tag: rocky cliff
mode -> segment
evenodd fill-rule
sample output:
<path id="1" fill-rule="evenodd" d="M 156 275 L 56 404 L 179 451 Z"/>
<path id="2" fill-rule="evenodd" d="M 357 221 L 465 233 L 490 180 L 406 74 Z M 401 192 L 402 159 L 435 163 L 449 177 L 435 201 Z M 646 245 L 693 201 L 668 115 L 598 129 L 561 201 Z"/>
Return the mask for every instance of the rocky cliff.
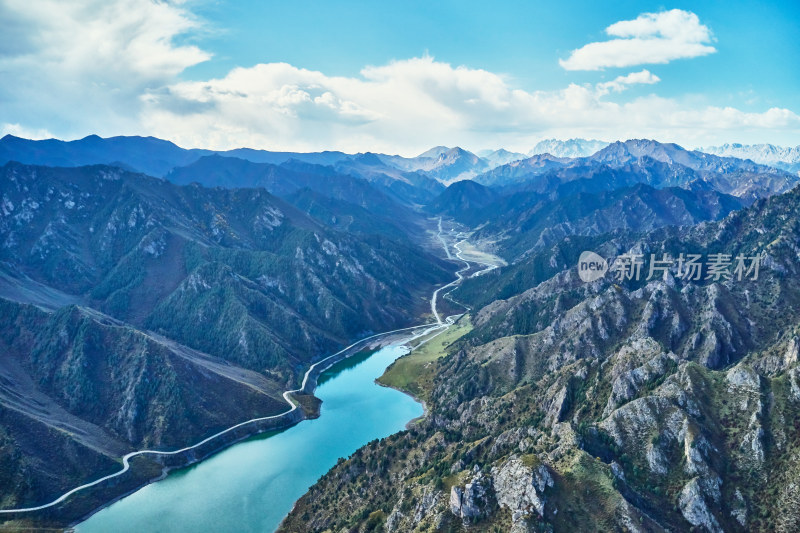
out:
<path id="1" fill-rule="evenodd" d="M 650 531 L 795 531 L 800 525 L 797 476 L 800 463 L 800 369 L 797 362 L 800 333 L 800 189 L 756 203 L 719 221 L 686 228 L 665 228 L 643 235 L 618 231 L 588 240 L 573 237 L 506 269 L 532 273 L 526 284 L 503 270 L 469 282 L 453 296 L 468 302 L 481 302 L 477 288 L 484 283 L 509 297 L 476 306 L 473 316 L 475 329 L 452 347 L 449 355 L 439 361 L 426 419 L 408 431 L 367 446 L 324 476 L 299 503 L 283 525 L 284 531 L 368 531 L 379 526 L 389 531 L 554 531 L 597 530 Z M 611 262 L 627 252 L 678 256 L 681 251 L 761 256 L 759 279 L 684 279 L 674 266 L 649 280 L 617 279 L 610 274 L 589 284 L 580 281 L 575 266 L 582 247 L 588 243 Z"/>

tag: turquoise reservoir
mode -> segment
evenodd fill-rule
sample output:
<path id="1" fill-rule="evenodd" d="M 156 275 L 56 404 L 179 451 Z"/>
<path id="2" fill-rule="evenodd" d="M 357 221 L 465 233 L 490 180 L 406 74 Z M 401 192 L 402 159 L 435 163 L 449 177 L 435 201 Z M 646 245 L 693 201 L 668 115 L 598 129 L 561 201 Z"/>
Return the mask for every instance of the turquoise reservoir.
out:
<path id="1" fill-rule="evenodd" d="M 410 420 L 423 414 L 422 406 L 406 394 L 378 385 L 374 382 L 394 360 L 408 352 L 404 346 L 390 345 L 370 354 L 359 354 L 335 365 L 321 376 L 316 395 L 323 400 L 320 419 L 306 421 L 282 431 L 256 437 L 237 444 L 195 465 L 172 473 L 165 479 L 147 486 L 100 511 L 75 528 L 81 533 L 236 531 L 263 532 L 274 531 L 295 503 L 316 480 L 334 466 L 340 457 L 346 457 L 371 440 L 388 436 L 403 429 Z"/>

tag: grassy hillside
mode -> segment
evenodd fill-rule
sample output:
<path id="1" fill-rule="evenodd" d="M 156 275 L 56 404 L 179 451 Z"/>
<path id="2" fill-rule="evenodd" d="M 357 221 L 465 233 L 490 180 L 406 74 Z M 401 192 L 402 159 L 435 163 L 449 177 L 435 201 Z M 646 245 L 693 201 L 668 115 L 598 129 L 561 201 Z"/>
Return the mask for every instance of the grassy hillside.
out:
<path id="1" fill-rule="evenodd" d="M 456 341 L 472 330 L 472 326 L 468 315 L 465 315 L 452 326 L 443 332 L 436 332 L 428 337 L 420 339 L 419 343 L 413 347 L 411 352 L 392 363 L 377 381 L 381 384 L 403 391 L 423 400 L 428 400 L 435 385 L 434 380 L 436 373 L 437 361 L 447 355 L 448 351 Z"/>

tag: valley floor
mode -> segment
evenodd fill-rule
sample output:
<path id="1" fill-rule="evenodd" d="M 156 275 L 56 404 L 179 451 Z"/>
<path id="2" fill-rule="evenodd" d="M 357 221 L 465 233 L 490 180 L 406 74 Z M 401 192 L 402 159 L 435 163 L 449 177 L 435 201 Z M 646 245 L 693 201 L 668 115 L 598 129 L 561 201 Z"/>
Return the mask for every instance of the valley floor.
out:
<path id="1" fill-rule="evenodd" d="M 121 457 L 121 469 L 90 482 L 75 487 L 48 503 L 31 507 L 0 510 L 0 516 L 10 517 L 5 526 L 32 524 L 56 524 L 77 513 L 91 514 L 119 498 L 143 485 L 163 478 L 171 471 L 197 462 L 251 436 L 296 424 L 305 418 L 318 416 L 318 405 L 309 401 L 321 373 L 334 364 L 366 349 L 371 350 L 399 342 L 418 342 L 413 364 L 417 364 L 419 351 L 459 337 L 469 330 L 469 321 L 459 320 L 462 315 L 439 316 L 442 310 L 459 305 L 442 300 L 463 278 L 462 271 L 471 276 L 493 269 L 501 260 L 475 251 L 452 226 L 443 230 L 441 217 L 437 222 L 436 241 L 440 242 L 446 255 L 463 264 L 454 281 L 436 289 L 431 297 L 430 304 L 434 321 L 366 337 L 312 365 L 306 372 L 299 388 L 281 393 L 289 408 L 282 413 L 246 420 L 212 435 L 195 444 L 171 451 L 143 450 L 129 452 Z M 54 309 L 66 304 L 82 304 L 69 295 L 60 293 L 23 277 L 5 274 L 0 279 L 0 294 L 15 299 L 21 298 L 46 308 Z M 245 384 L 251 379 L 253 388 L 261 386 L 258 374 L 241 369 L 181 345 L 163 336 L 152 333 L 153 339 L 195 364 Z M 119 321 L 90 308 L 84 308 L 92 317 L 110 324 L 124 325 Z M 313 407 L 312 412 L 305 412 L 300 405 Z M 407 387 L 399 386 L 401 390 L 413 394 Z M 422 357 L 437 357 L 428 352 Z M 153 471 L 160 472 L 153 478 Z M 404 361 L 400 367 L 409 365 Z M 462 251 L 467 246 L 470 252 Z"/>

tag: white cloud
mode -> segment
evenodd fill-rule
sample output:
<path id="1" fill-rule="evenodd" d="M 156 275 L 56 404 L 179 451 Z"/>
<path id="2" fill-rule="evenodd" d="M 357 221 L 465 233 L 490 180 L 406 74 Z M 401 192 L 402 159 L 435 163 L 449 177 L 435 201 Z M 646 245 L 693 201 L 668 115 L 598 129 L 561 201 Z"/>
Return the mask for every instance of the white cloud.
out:
<path id="1" fill-rule="evenodd" d="M 249 68 L 236 68 L 223 78 L 198 82 L 179 82 L 163 91 L 147 95 L 144 118 L 147 128 L 161 135 L 179 137 L 185 143 L 195 145 L 209 137 L 216 146 L 230 146 L 250 142 L 282 149 L 310 149 L 329 148 L 398 150 L 435 137 L 447 138 L 458 132 L 458 138 L 466 138 L 479 132 L 510 131 L 523 124 L 514 116 L 515 100 L 526 93 L 513 91 L 501 77 L 488 71 L 451 66 L 427 56 L 364 68 L 358 78 L 334 77 L 282 63 L 262 64 Z M 186 122 L 193 124 L 191 128 L 181 127 Z"/>
<path id="2" fill-rule="evenodd" d="M 187 81 L 180 78 L 184 69 L 210 57 L 206 51 L 176 41 L 205 30 L 182 3 L 123 0 L 85 0 L 78 2 L 0 0 L 0 70 L 5 74 L 0 89 L 1 131 L 28 137 L 79 137 L 90 133 L 156 135 L 189 147 L 230 148 L 242 146 L 278 150 L 316 150 L 377 151 L 410 154 L 441 144 L 478 148 L 490 145 L 526 152 L 541 137 L 578 137 L 611 139 L 646 137 L 689 144 L 717 144 L 734 139 L 745 142 L 780 142 L 800 134 L 800 117 L 788 109 L 774 108 L 758 114 L 652 95 L 614 102 L 604 98 L 636 84 L 654 84 L 659 78 L 646 69 L 593 85 L 570 85 L 555 91 L 525 90 L 504 76 L 486 70 L 450 65 L 427 56 L 368 66 L 355 76 L 334 76 L 284 63 L 266 63 L 234 69 L 216 79 Z M 688 41 L 707 38 L 698 24 L 686 26 L 660 14 L 612 25 L 610 34 L 623 39 L 652 38 Z"/>
<path id="3" fill-rule="evenodd" d="M 628 88 L 629 85 L 640 84 L 652 85 L 661 81 L 659 77 L 644 68 L 642 71 L 631 73 L 624 76 L 620 76 L 609 82 L 597 83 L 596 88 L 600 96 L 613 92 L 621 92 Z"/>
<path id="4" fill-rule="evenodd" d="M 54 137 L 52 133 L 45 129 L 29 129 L 17 123 L 12 124 L 10 123 L 2 123 L 0 126 L 0 138 L 6 135 L 11 135 L 22 138 L 39 140 L 44 139 L 49 139 Z"/>
<path id="5" fill-rule="evenodd" d="M 66 2 L 59 0 L 0 0 L 0 70 L 3 74 L 0 96 L 6 121 L 32 123 L 35 128 L 51 128 L 55 119 L 64 124 L 84 121 L 87 115 L 104 116 L 107 131 L 132 128 L 137 110 L 130 107 L 146 89 L 159 87 L 171 82 L 185 69 L 209 58 L 209 54 L 195 46 L 175 44 L 175 37 L 200 30 L 200 24 L 181 3 L 146 0 L 83 0 Z"/>
<path id="6" fill-rule="evenodd" d="M 455 67 L 426 56 L 364 68 L 359 77 L 332 76 L 282 63 L 262 64 L 249 68 L 236 68 L 223 78 L 204 81 L 175 83 L 162 91 L 147 94 L 142 119 L 145 131 L 190 146 L 223 148 L 250 146 L 281 150 L 308 150 L 335 149 L 353 152 L 366 150 L 412 154 L 437 144 L 476 147 L 494 144 L 521 151 L 543 136 L 571 137 L 578 136 L 610 139 L 648 137 L 690 144 L 719 142 L 744 129 L 761 138 L 800 131 L 800 118 L 790 110 L 774 108 L 762 113 L 747 113 L 731 108 L 699 107 L 652 95 L 619 104 L 602 98 L 611 91 L 621 91 L 633 84 L 654 84 L 660 79 L 645 69 L 594 86 L 570 85 L 559 91 L 527 91 L 514 87 L 507 78 L 485 70 Z"/>
<path id="7" fill-rule="evenodd" d="M 567 70 L 597 70 L 608 67 L 626 67 L 644 64 L 663 64 L 677 59 L 698 57 L 716 52 L 715 47 L 708 45 L 712 40 L 711 30 L 700 22 L 696 14 L 678 9 L 656 13 L 645 13 L 633 20 L 619 21 L 606 28 L 606 32 L 609 36 L 618 38 L 600 42 L 593 42 L 571 52 L 569 58 L 559 61 L 560 65 Z"/>

